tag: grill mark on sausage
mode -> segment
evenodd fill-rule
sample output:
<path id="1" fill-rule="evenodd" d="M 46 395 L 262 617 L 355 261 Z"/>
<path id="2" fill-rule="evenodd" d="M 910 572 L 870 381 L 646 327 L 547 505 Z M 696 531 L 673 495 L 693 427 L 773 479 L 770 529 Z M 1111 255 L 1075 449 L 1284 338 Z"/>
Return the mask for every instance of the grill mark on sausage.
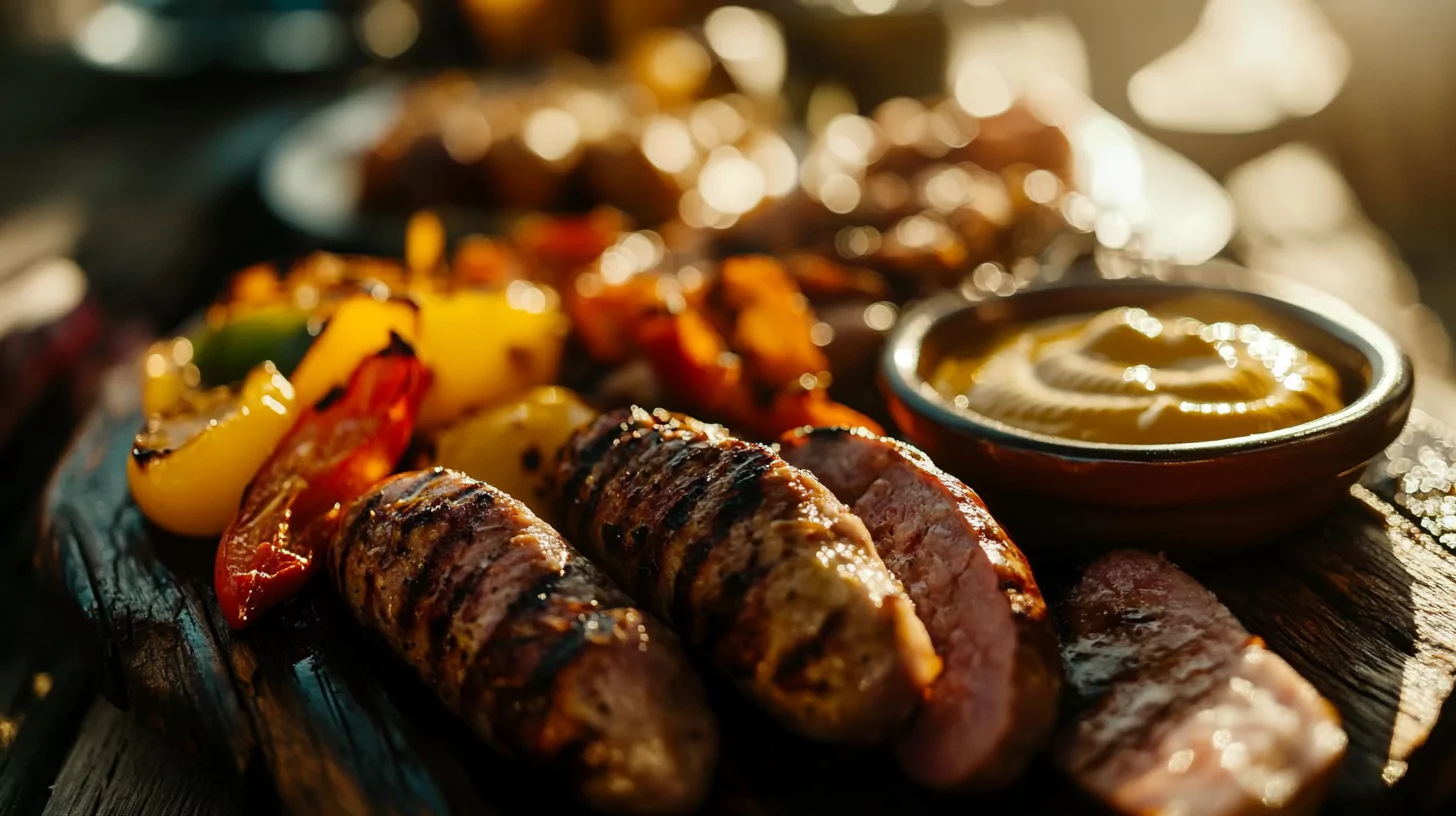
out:
<path id="1" fill-rule="evenodd" d="M 611 612 L 604 610 L 579 616 L 566 633 L 555 641 L 538 660 L 526 681 L 526 687 L 536 689 L 550 686 L 558 674 L 578 658 L 591 638 L 590 632 L 594 629 L 609 633 L 614 627 L 615 621 Z"/>
<path id="2" fill-rule="evenodd" d="M 777 564 L 762 565 L 758 563 L 759 552 L 755 550 L 747 565 L 722 579 L 719 594 L 713 603 L 702 641 L 709 650 L 715 650 L 729 635 L 742 614 L 749 591 L 770 573 Z"/>
<path id="3" fill-rule="evenodd" d="M 678 569 L 673 578 L 671 617 L 674 626 L 685 632 L 693 631 L 693 611 L 692 592 L 694 584 L 713 547 L 714 542 L 710 539 L 700 539 L 688 545 Z"/>
<path id="4" fill-rule="evenodd" d="M 522 615 L 545 607 L 551 594 L 574 570 L 573 565 L 567 564 L 562 569 L 545 573 L 538 577 L 531 585 L 519 592 L 507 607 L 501 623 L 503 627 Z"/>
<path id="5" fill-rule="evenodd" d="M 361 539 L 348 549 L 341 542 L 330 555 L 340 559 L 333 574 L 355 619 L 377 630 L 435 692 L 497 750 L 561 772 L 577 794 L 608 812 L 656 812 L 665 796 L 672 812 L 686 811 L 702 800 L 716 749 L 712 716 L 673 638 L 658 622 L 633 609 L 625 596 L 525 507 L 494 489 L 452 472 L 445 476 L 416 474 L 392 478 L 349 510 L 344 535 Z M 661 755 L 645 765 L 632 759 L 649 746 Z M 371 509 L 384 513 L 373 524 L 364 520 Z M 620 682 L 602 683 L 602 676 L 621 677 Z"/>
<path id="6" fill-rule="evenodd" d="M 577 463 L 561 487 L 561 492 L 566 500 L 573 503 L 579 500 L 581 489 L 597 463 L 619 437 L 628 431 L 628 423 L 624 422 L 610 428 L 593 428 L 594 435 L 587 435 L 577 442 L 582 446 L 577 456 Z"/>
<path id="7" fill-rule="evenodd" d="M 682 636 L 770 711 L 799 732 L 828 740 L 869 741 L 883 738 L 910 714 L 937 668 L 935 656 L 907 601 L 885 603 L 898 589 L 874 553 L 871 541 L 854 520 L 849 510 L 809 475 L 784 465 L 770 449 L 727 436 L 721 428 L 663 412 L 634 409 L 609 413 L 581 431 L 563 450 L 555 481 L 569 507 L 569 532 L 634 592 L 635 597 L 671 621 Z M 774 682 L 771 671 L 753 671 L 771 653 L 778 664 L 784 649 L 810 637 L 817 622 L 839 613 L 840 635 L 825 634 L 834 658 L 800 670 L 822 677 L 825 692 L 787 688 Z M 863 581 L 853 581 L 815 555 L 824 544 L 843 549 L 839 557 L 868 571 Z M 805 584 L 802 594 L 778 584 L 760 591 L 777 571 L 784 581 Z M 603 434 L 616 438 L 609 450 L 600 443 Z M 846 580 L 855 586 L 846 593 L 837 586 Z"/>
<path id="8" fill-rule="evenodd" d="M 664 518 L 662 527 L 665 534 L 670 535 L 681 529 L 687 522 L 693 510 L 712 485 L 708 480 L 700 480 L 690 484 L 672 506 Z"/>
<path id="9" fill-rule="evenodd" d="M 828 615 L 813 636 L 797 644 L 782 657 L 774 673 L 775 681 L 785 686 L 807 688 L 817 692 L 823 692 L 822 681 L 810 682 L 803 677 L 806 670 L 822 659 L 825 655 L 826 646 L 834 637 L 842 626 L 844 621 L 843 610 L 837 609 Z"/>
<path id="10" fill-rule="evenodd" d="M 721 540 L 737 524 L 753 516 L 762 505 L 764 499 L 761 480 L 773 467 L 777 457 L 767 450 L 754 445 L 746 449 L 728 472 L 727 477 L 731 481 L 713 520 L 713 538 Z"/>
<path id="11" fill-rule="evenodd" d="M 640 449 L 648 449 L 660 443 L 660 438 L 654 434 L 636 428 L 624 431 L 613 438 L 614 444 L 608 447 L 597 464 L 603 465 L 601 476 L 587 488 L 587 495 L 581 505 L 582 520 L 589 520 L 597 516 L 600 503 L 615 475 L 620 475 L 620 466 L 613 463 L 619 461 L 628 461 L 638 453 Z M 594 465 L 589 467 L 589 472 L 595 469 Z"/>
<path id="12" fill-rule="evenodd" d="M 397 623 L 405 632 L 414 623 L 419 610 L 419 605 L 426 594 L 440 583 L 436 574 L 442 565 L 448 565 L 453 563 L 460 549 L 468 545 L 473 537 L 473 529 L 462 525 L 450 528 L 430 546 L 417 569 L 405 581 L 406 593 L 397 610 Z M 420 516 L 435 516 L 434 508 L 430 508 Z M 401 527 L 401 540 L 405 538 Z"/>

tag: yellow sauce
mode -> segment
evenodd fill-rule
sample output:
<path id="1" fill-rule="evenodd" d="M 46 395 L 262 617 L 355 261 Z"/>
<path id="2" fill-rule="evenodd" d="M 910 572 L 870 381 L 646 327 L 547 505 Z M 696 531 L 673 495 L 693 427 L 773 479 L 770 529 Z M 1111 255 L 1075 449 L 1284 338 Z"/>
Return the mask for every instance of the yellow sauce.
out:
<path id="1" fill-rule="evenodd" d="M 1083 441 L 1122 444 L 1166 444 L 1216 440 L 1287 428 L 1343 408 L 1338 374 L 1326 363 L 1271 332 L 1251 323 L 1213 322 L 1126 307 L 1095 314 L 1045 320 L 1022 326 L 984 352 L 949 356 L 938 365 L 930 383 L 957 406 L 1022 429 Z"/>

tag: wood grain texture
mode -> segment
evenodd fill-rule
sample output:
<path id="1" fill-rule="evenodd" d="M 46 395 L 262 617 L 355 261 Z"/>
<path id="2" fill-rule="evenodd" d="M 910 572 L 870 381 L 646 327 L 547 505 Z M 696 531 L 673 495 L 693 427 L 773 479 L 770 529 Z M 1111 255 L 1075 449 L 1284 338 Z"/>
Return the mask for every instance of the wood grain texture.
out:
<path id="1" fill-rule="evenodd" d="M 283 806 L 294 813 L 556 813 L 571 809 L 556 786 L 488 755 L 368 636 L 343 617 L 335 599 L 320 589 L 306 594 L 243 635 L 233 636 L 222 623 L 210 590 L 211 547 L 173 538 L 146 525 L 128 499 L 123 466 L 137 417 L 132 395 L 120 390 L 85 426 L 49 493 L 47 565 L 74 600 L 105 659 L 106 688 L 147 722 L 236 781 L 251 771 L 273 782 Z M 1407 460 L 1456 469 L 1456 445 L 1439 423 L 1419 414 L 1407 435 L 1327 521 L 1269 549 L 1184 566 L 1211 587 L 1252 632 L 1260 635 L 1339 707 L 1351 736 L 1351 751 L 1327 810 L 1340 813 L 1438 807 L 1451 801 L 1456 726 L 1440 716 L 1456 682 L 1456 629 L 1447 610 L 1456 609 L 1456 556 L 1442 545 L 1424 501 L 1452 494 L 1452 533 L 1456 535 L 1456 496 L 1450 481 L 1427 480 L 1427 493 L 1409 493 Z M 837 751 L 791 739 L 720 688 L 712 693 L 724 724 L 725 756 L 708 810 L 725 814 L 788 814 L 811 810 L 952 812 L 967 805 L 910 787 L 885 754 Z M 1073 813 L 1096 810 L 1050 768 L 1040 764 L 1014 789 L 976 805 Z"/>
<path id="2" fill-rule="evenodd" d="M 123 814 L 168 814 L 172 816 L 240 816 L 246 812 L 242 802 L 211 776 L 217 770 L 179 753 L 166 738 L 146 728 L 104 701 L 96 700 L 86 716 L 80 734 L 56 780 L 55 792 L 43 811 L 44 816 L 119 816 Z"/>

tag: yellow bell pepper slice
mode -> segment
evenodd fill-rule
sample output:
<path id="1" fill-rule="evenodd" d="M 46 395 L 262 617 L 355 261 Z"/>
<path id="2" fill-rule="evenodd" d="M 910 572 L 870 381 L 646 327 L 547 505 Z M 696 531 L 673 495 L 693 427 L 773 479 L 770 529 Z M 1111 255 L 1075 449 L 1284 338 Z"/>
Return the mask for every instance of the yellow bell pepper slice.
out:
<path id="1" fill-rule="evenodd" d="M 563 345 L 570 326 L 553 291 L 522 281 L 514 281 L 502 290 L 483 291 L 465 290 L 447 294 L 418 294 L 420 325 L 417 349 L 421 359 L 432 372 L 434 381 L 422 407 L 419 422 L 422 427 L 439 427 L 472 411 L 495 405 L 532 387 L 553 382 L 558 376 Z"/>
<path id="2" fill-rule="evenodd" d="M 336 386 L 343 385 L 362 361 L 390 345 L 392 332 L 411 342 L 415 339 L 418 316 L 417 309 L 411 301 L 379 300 L 367 295 L 349 298 L 340 304 L 293 372 L 291 379 L 300 406 L 313 406 Z"/>
<path id="3" fill-rule="evenodd" d="M 551 520 L 554 506 L 549 497 L 548 479 L 559 452 L 575 429 L 594 418 L 598 413 L 571 390 L 559 387 L 542 387 L 531 390 L 517 400 L 469 417 L 442 431 L 436 440 L 435 453 L 436 464 L 461 471 L 474 478 L 488 483 L 524 502 L 540 517 Z"/>
<path id="4" fill-rule="evenodd" d="M 184 398 L 181 413 L 152 415 L 136 438 L 127 465 L 127 479 L 133 498 L 148 520 L 167 530 L 186 536 L 216 536 L 222 532 L 236 513 L 245 487 L 296 418 L 294 388 L 269 362 L 255 368 L 236 391 L 223 387 Z"/>

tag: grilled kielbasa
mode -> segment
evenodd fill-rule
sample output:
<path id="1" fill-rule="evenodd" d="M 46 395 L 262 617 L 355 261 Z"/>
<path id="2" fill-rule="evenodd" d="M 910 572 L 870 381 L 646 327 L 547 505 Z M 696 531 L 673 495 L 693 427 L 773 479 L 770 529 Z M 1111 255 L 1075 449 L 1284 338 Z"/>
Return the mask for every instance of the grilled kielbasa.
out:
<path id="1" fill-rule="evenodd" d="M 1188 816 L 1306 813 L 1316 810 L 1348 742 L 1335 711 L 1296 671 L 1247 632 L 1209 591 L 1158 555 L 1120 550 L 1093 562 L 1061 608 L 1063 644 L 1070 691 L 1081 713 L 1061 730 L 1055 752 L 1057 762 L 1083 787 L 1121 813 L 1176 813 Z"/>
<path id="2" fill-rule="evenodd" d="M 925 455 L 913 447 L 857 429 L 824 428 L 790 433 L 781 443 L 783 459 L 811 472 L 865 523 L 884 562 L 904 586 L 945 665 L 911 731 L 896 745 L 900 763 L 908 775 L 925 785 L 941 789 L 999 787 L 1015 779 L 1050 735 L 1055 719 L 1062 676 L 1055 636 L 1044 602 L 1025 558 L 966 485 L 936 468 Z"/>
<path id="3" fill-rule="evenodd" d="M 864 525 L 811 476 L 787 465 L 767 447 L 732 438 L 721 428 L 676 415 L 633 408 L 611 412 L 579 430 L 565 447 L 556 474 L 566 533 L 648 608 L 666 618 L 687 642 L 733 680 L 753 700 L 794 731 L 825 741 L 870 742 L 886 737 L 914 712 L 940 664 L 908 598 L 877 556 Z"/>
<path id="4" fill-rule="evenodd" d="M 636 608 L 617 587 L 518 500 L 462 474 L 437 468 L 393 477 L 374 488 L 349 508 L 330 553 L 330 574 L 357 620 L 378 633 L 481 738 L 501 754 L 563 773 L 581 799 L 601 810 L 631 813 L 683 812 L 695 808 L 705 796 L 717 756 L 717 728 L 701 687 L 669 630 Z"/>

